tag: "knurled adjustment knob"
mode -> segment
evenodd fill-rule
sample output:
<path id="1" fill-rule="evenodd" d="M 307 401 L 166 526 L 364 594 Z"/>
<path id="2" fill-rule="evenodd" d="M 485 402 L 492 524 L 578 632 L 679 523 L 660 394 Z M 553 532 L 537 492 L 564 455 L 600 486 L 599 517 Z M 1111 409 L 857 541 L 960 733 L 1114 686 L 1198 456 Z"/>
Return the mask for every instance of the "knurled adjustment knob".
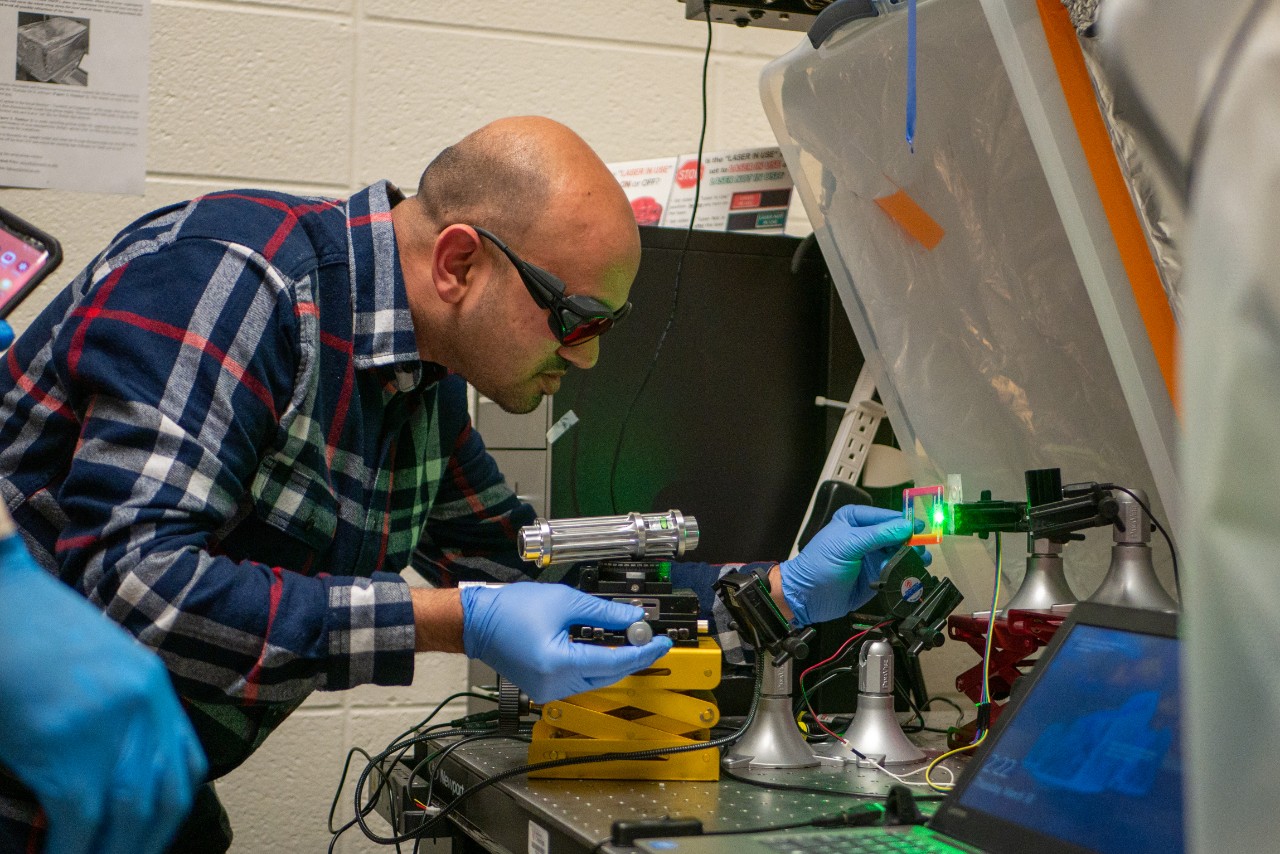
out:
<path id="1" fill-rule="evenodd" d="M 654 637 L 654 633 L 650 624 L 644 621 L 637 621 L 628 627 L 625 634 L 628 643 L 634 646 L 643 646 L 649 643 Z"/>
<path id="2" fill-rule="evenodd" d="M 529 698 L 512 682 L 499 675 L 498 680 L 498 731 L 504 733 L 515 733 L 519 731 L 521 718 L 529 713 Z"/>

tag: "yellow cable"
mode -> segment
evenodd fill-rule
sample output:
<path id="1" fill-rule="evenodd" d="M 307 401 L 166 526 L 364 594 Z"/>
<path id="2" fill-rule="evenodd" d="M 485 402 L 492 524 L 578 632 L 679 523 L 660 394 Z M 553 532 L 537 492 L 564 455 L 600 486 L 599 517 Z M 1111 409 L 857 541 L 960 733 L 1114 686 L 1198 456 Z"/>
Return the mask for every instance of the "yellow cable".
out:
<path id="1" fill-rule="evenodd" d="M 954 788 L 954 784 L 943 784 L 935 783 L 931 778 L 931 772 L 942 761 L 954 755 L 972 750 L 982 744 L 986 737 L 988 731 L 983 731 L 980 737 L 972 743 L 939 755 L 925 768 L 925 780 L 931 788 L 939 792 L 948 792 Z"/>

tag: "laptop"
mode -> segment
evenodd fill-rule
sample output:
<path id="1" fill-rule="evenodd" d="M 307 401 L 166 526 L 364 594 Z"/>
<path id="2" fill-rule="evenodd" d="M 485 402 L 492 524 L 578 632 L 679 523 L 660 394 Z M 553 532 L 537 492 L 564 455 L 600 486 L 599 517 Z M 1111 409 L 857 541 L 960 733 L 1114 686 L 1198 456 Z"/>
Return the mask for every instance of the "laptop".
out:
<path id="1" fill-rule="evenodd" d="M 644 840 L 636 844 L 650 854 L 846 854 L 861 851 L 953 851 L 1010 854 L 1029 852 L 1101 852 L 1105 854 L 1166 854 L 1184 851 L 1180 735 L 1179 654 L 1175 614 L 1080 602 L 1060 628 L 1001 716 L 927 826 L 892 828 L 851 828 Z"/>

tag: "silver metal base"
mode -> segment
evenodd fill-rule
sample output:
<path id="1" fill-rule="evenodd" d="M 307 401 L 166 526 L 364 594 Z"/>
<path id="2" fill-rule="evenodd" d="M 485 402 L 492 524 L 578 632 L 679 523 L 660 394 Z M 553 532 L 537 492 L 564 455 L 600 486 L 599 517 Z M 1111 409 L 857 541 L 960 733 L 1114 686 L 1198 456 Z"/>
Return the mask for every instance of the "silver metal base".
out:
<path id="1" fill-rule="evenodd" d="M 1178 605 L 1161 585 L 1155 574 L 1149 546 L 1138 544 L 1117 544 L 1112 546 L 1112 560 L 1107 574 L 1098 589 L 1087 600 L 1092 602 L 1165 611 L 1178 611 Z"/>
<path id="2" fill-rule="evenodd" d="M 791 682 L 792 662 L 788 661 L 780 666 L 775 664 L 772 655 L 765 653 L 764 670 L 760 699 L 751 727 L 721 758 L 722 767 L 729 768 L 743 767 L 788 769 L 814 767 L 819 763 L 799 729 L 792 712 Z"/>
<path id="3" fill-rule="evenodd" d="M 1061 545 L 1040 540 L 1035 542 L 1035 549 L 1028 561 L 1024 579 L 1013 597 L 1007 603 L 1004 609 L 1049 610 L 1056 605 L 1074 604 L 1079 600 L 1066 581 Z"/>
<path id="4" fill-rule="evenodd" d="M 842 734 L 848 743 L 833 742 L 822 747 L 820 755 L 841 759 L 848 763 L 858 763 L 860 758 L 852 751 L 856 751 L 869 759 L 876 759 L 881 765 L 890 766 L 920 762 L 926 754 L 907 739 L 900 726 L 893 708 L 893 696 L 860 695 L 858 699 L 858 709 L 847 730 Z"/>
<path id="5" fill-rule="evenodd" d="M 721 761 L 723 767 L 732 768 L 747 766 L 754 768 L 792 769 L 818 766 L 819 762 L 798 728 L 792 715 L 792 702 L 790 697 L 762 697 L 752 727 L 725 754 Z"/>

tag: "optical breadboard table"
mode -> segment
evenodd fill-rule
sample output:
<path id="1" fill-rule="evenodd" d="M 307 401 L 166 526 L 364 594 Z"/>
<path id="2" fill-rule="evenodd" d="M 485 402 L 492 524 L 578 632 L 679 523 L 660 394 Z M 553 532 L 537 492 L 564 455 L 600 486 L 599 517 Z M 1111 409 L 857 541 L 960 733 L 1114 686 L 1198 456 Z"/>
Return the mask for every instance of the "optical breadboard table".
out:
<path id="1" fill-rule="evenodd" d="M 804 787 L 815 791 L 796 791 L 753 785 L 724 775 L 716 782 L 529 779 L 520 774 L 483 788 L 469 797 L 428 835 L 454 838 L 454 851 L 478 845 L 495 854 L 576 854 L 635 850 L 606 843 L 615 820 L 657 820 L 664 817 L 701 819 L 704 830 L 743 831 L 800 823 L 865 804 L 881 802 L 896 780 L 874 768 L 849 765 L 787 770 L 735 770 L 733 775 L 768 784 Z M 526 764 L 528 745 L 519 741 L 492 740 L 469 743 L 443 757 L 436 776 L 432 805 L 438 807 L 478 782 Z M 413 830 L 423 821 L 428 786 L 421 776 L 408 787 L 409 765 L 403 763 L 392 770 L 376 811 L 401 834 Z M 912 736 L 932 757 L 942 751 L 943 734 L 924 732 Z M 965 760 L 950 757 L 943 764 L 957 773 Z M 930 815 L 937 801 L 920 801 L 921 811 Z M 891 768 L 899 774 L 919 768 L 922 764 Z M 912 786 L 916 795 L 927 796 L 931 789 Z M 948 780 L 946 772 L 935 769 L 933 779 Z M 449 741 L 431 742 L 434 750 L 447 746 Z M 942 727 L 955 719 L 942 713 Z M 910 778 L 920 782 L 922 773 Z"/>

